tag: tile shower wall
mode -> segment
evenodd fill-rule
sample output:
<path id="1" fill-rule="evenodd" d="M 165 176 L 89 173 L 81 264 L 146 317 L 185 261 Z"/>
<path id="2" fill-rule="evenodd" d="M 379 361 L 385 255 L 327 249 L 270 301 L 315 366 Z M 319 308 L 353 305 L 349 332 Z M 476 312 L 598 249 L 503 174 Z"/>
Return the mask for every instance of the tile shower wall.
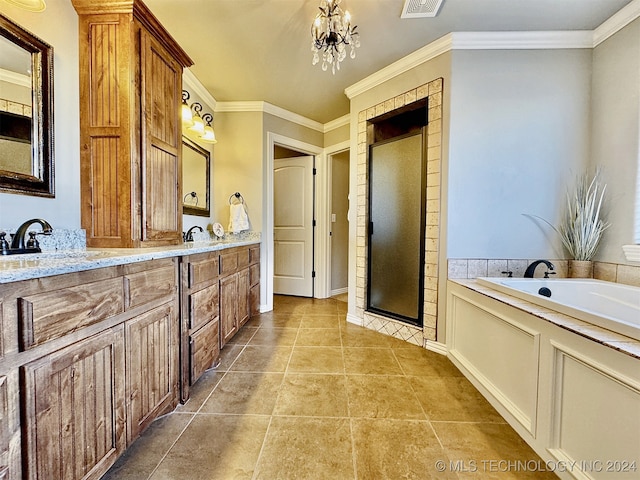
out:
<path id="1" fill-rule="evenodd" d="M 491 277 L 507 276 L 502 272 L 511 271 L 514 277 L 523 277 L 526 266 L 536 259 L 448 259 L 448 278 L 455 279 L 469 279 L 486 276 Z M 640 266 L 602 262 L 594 261 L 594 278 L 596 279 L 636 286 L 640 286 Z M 562 278 L 567 277 L 568 260 L 551 259 L 557 273 L 555 277 Z M 536 277 L 542 277 L 546 268 L 542 265 L 536 269 Z"/>
<path id="2" fill-rule="evenodd" d="M 363 326 L 423 347 L 426 340 L 436 340 L 436 332 L 438 291 L 438 258 L 440 207 L 442 119 L 442 103 L 443 79 L 439 78 L 359 112 L 358 116 L 357 181 L 356 290 L 356 314 L 363 322 Z M 424 301 L 423 328 L 416 327 L 365 311 L 366 305 L 367 245 L 366 228 L 368 216 L 368 175 L 367 138 L 367 120 L 415 102 L 428 97 L 427 154 L 427 203 L 425 245 Z"/>

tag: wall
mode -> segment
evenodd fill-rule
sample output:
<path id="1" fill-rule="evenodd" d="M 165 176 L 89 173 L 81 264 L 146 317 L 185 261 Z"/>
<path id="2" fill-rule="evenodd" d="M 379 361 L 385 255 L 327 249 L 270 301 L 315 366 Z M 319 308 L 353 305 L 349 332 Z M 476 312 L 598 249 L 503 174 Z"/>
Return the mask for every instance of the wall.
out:
<path id="1" fill-rule="evenodd" d="M 611 226 L 606 232 L 597 259 L 602 261 L 621 264 L 626 263 L 621 246 L 640 242 L 640 108 L 640 18 L 636 20 L 596 47 L 593 52 L 592 103 L 592 154 L 591 162 L 593 167 L 601 166 L 603 179 L 607 184 L 608 207 L 607 212 Z"/>
<path id="2" fill-rule="evenodd" d="M 38 197 L 4 193 L 0 193 L 0 227 L 5 228 L 16 228 L 24 221 L 30 218 L 40 217 L 49 221 L 54 228 L 75 229 L 80 228 L 79 138 L 79 72 L 77 14 L 68 0 L 48 0 L 46 10 L 41 13 L 32 13 L 2 2 L 2 14 L 51 45 L 54 50 L 54 77 L 53 81 L 54 107 L 55 198 L 49 199 Z"/>
<path id="3" fill-rule="evenodd" d="M 255 231 L 262 231 L 263 162 L 264 155 L 263 140 L 263 112 L 217 112 L 215 116 L 215 130 L 218 141 L 214 149 L 214 159 L 212 164 L 213 178 L 211 196 L 213 200 L 212 221 L 221 223 L 226 231 L 229 223 L 229 197 L 236 192 L 240 192 L 244 198 L 251 224 L 251 229 Z"/>
<path id="4" fill-rule="evenodd" d="M 452 64 L 449 165 L 449 189 L 448 258 L 565 258 L 559 238 L 547 224 L 522 214 L 537 215 L 555 224 L 564 204 L 565 186 L 586 167 L 589 157 L 590 111 L 589 107 L 591 50 L 475 50 L 454 52 Z"/>
<path id="5" fill-rule="evenodd" d="M 336 214 L 336 221 L 331 223 L 331 283 L 330 288 L 332 292 L 345 290 L 348 286 L 348 248 L 349 222 L 347 221 L 349 188 L 349 151 L 344 151 L 331 156 L 331 214 Z"/>
<path id="6" fill-rule="evenodd" d="M 326 132 L 324 136 L 324 146 L 329 147 L 349 140 L 349 123 L 333 129 Z"/>

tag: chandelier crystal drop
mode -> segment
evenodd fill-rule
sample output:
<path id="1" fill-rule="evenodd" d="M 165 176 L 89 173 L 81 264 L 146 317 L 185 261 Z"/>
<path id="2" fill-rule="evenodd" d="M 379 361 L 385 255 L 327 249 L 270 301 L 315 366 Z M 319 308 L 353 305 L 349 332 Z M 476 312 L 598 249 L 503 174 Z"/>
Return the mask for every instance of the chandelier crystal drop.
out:
<path id="1" fill-rule="evenodd" d="M 355 49 L 360 46 L 359 37 L 356 26 L 351 26 L 351 17 L 348 11 L 343 12 L 339 5 L 341 0 L 321 0 L 318 13 L 311 28 L 313 57 L 312 64 L 316 65 L 322 57 L 322 70 L 326 71 L 330 65 L 333 74 L 340 69 L 340 63 L 346 58 L 348 46 L 350 50 L 350 58 L 356 58 Z"/>

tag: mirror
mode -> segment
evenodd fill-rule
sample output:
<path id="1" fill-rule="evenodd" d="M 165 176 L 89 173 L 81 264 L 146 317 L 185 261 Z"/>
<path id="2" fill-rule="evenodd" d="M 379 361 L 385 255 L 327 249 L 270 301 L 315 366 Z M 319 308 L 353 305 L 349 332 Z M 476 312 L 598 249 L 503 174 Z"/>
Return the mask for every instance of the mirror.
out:
<path id="1" fill-rule="evenodd" d="M 210 152 L 195 143 L 188 138 L 183 136 L 182 163 L 182 170 L 183 214 L 202 216 L 210 216 L 209 192 L 210 186 Z"/>
<path id="2" fill-rule="evenodd" d="M 47 44 L 0 14 L 0 191 L 10 193 L 54 197 L 53 107 L 52 89 L 53 79 L 53 48 Z"/>

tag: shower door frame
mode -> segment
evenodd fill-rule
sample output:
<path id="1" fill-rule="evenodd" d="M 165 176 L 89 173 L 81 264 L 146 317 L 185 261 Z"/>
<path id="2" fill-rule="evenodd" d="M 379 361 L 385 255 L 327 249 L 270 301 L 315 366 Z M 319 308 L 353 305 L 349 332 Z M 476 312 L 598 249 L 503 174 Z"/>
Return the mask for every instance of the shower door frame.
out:
<path id="1" fill-rule="evenodd" d="M 380 315 L 422 328 L 424 312 L 425 260 L 427 197 L 427 125 L 420 127 L 419 133 L 411 132 L 385 139 L 368 145 L 368 176 L 367 180 L 368 188 L 367 231 L 367 265 L 366 304 L 365 311 Z M 373 196 L 372 192 L 373 148 L 417 135 L 421 136 L 420 162 L 421 166 L 420 194 L 419 265 L 417 292 L 417 318 L 409 317 L 398 313 L 385 310 L 371 305 L 371 281 L 372 243 L 371 239 L 372 233 L 372 204 Z"/>

